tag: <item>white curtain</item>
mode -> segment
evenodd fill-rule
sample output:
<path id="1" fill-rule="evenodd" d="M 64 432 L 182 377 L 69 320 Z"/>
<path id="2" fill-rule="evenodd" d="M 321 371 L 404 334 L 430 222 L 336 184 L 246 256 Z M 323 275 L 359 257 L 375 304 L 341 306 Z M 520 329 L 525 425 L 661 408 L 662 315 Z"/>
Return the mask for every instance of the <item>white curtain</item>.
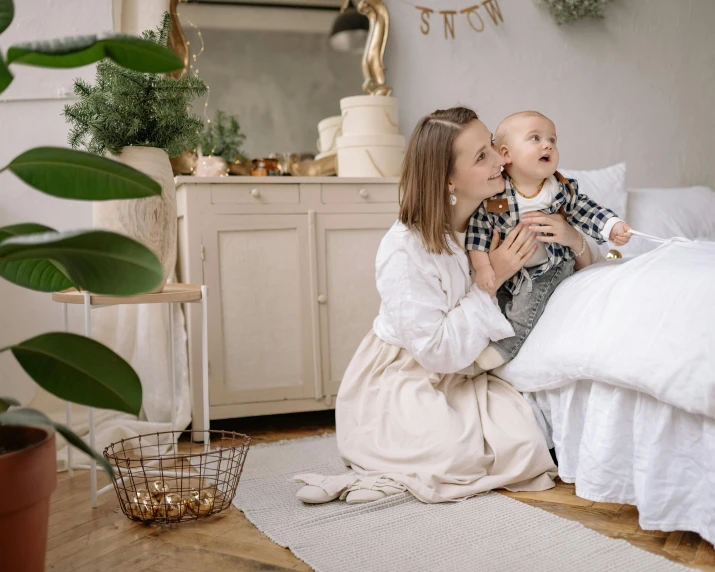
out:
<path id="1" fill-rule="evenodd" d="M 143 406 L 139 417 L 113 411 L 95 410 L 95 449 L 100 453 L 111 443 L 134 436 L 171 430 L 172 402 L 171 358 L 169 304 L 143 304 L 106 307 L 92 310 L 92 337 L 111 348 L 131 364 L 139 376 L 143 390 Z M 191 402 L 188 378 L 187 339 L 183 312 L 180 304 L 173 304 L 174 369 L 176 404 L 175 409 L 176 429 L 185 429 L 191 421 Z M 72 428 L 89 443 L 89 431 L 87 409 L 74 406 Z M 64 439 L 58 439 L 57 459 L 59 472 L 67 469 L 67 451 Z M 72 463 L 87 464 L 87 457 L 74 448 Z M 149 454 L 162 454 L 169 450 L 169 441 L 167 437 L 162 448 Z M 65 422 L 61 415 L 53 417 L 58 421 Z"/>

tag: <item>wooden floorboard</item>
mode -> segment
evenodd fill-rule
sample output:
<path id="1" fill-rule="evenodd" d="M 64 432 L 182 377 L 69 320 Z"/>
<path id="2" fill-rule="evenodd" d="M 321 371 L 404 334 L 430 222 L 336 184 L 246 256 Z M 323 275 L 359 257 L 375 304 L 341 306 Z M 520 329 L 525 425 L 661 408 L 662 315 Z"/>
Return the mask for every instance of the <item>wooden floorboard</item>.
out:
<path id="1" fill-rule="evenodd" d="M 208 519 L 172 525 L 148 525 L 132 522 L 123 515 L 113 492 L 100 496 L 98 509 L 91 509 L 89 502 L 89 474 L 85 471 L 77 471 L 72 479 L 65 473 L 58 474 L 58 486 L 53 496 L 50 513 L 46 570 L 54 572 L 108 572 L 129 570 L 133 572 L 184 572 L 201 570 L 282 572 L 312 570 L 288 550 L 275 544 L 249 523 L 242 513 L 233 507 Z M 550 491 L 513 493 L 502 491 L 504 495 L 559 516 L 576 521 L 606 536 L 622 539 L 638 547 L 699 570 L 715 572 L 715 549 L 695 533 L 646 531 L 638 526 L 638 512 L 634 506 L 589 501 L 576 496 L 574 486 L 560 482 Z M 214 422 L 214 428 L 233 430 L 250 435 L 254 444 L 311 436 L 334 431 L 333 413 L 329 411 Z M 101 472 L 98 480 L 101 487 L 108 482 Z"/>

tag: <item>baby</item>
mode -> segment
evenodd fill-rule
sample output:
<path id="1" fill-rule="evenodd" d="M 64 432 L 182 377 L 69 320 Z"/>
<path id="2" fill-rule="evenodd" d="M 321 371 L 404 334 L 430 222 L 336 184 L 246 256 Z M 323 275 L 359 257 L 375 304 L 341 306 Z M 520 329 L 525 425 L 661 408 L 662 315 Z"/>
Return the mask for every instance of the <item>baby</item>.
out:
<path id="1" fill-rule="evenodd" d="M 466 244 L 479 288 L 491 292 L 495 286 L 495 275 L 488 256 L 494 229 L 498 231 L 502 243 L 510 230 L 516 226 L 522 214 L 533 211 L 541 211 L 550 214 L 560 212 L 568 223 L 603 243 L 607 237 L 618 245 L 626 244 L 630 238 L 630 227 L 610 210 L 600 206 L 583 194 L 579 194 L 577 181 L 565 179 L 557 170 L 559 158 L 555 125 L 547 117 L 535 111 L 526 111 L 509 116 L 500 123 L 495 134 L 496 149 L 506 160 L 505 170 L 507 174 L 505 191 L 485 201 L 471 217 L 467 231 Z M 501 309 L 515 330 L 515 336 L 494 342 L 481 353 L 476 362 L 482 370 L 490 370 L 512 360 L 541 315 L 550 296 L 559 284 L 574 272 L 575 259 L 583 255 L 588 245 L 582 236 L 582 247 L 579 253 L 555 243 L 537 242 L 537 249 L 521 271 L 508 280 L 497 292 L 497 299 Z"/>

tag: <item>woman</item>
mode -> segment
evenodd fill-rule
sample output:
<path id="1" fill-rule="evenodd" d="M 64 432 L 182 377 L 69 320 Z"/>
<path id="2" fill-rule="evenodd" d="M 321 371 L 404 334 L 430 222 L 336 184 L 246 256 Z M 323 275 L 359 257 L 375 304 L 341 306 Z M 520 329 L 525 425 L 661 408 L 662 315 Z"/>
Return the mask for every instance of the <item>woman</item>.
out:
<path id="1" fill-rule="evenodd" d="M 376 259 L 376 281 L 381 300 L 380 312 L 345 372 L 336 402 L 337 440 L 340 454 L 352 471 L 340 476 L 298 475 L 294 479 L 307 484 L 296 494 L 305 502 L 326 502 L 340 496 L 350 503 L 370 502 L 407 489 L 425 503 L 456 501 L 500 487 L 512 490 L 543 490 L 552 487 L 556 469 L 529 404 L 509 385 L 474 369 L 475 359 L 489 343 L 514 334 L 492 297 L 474 286 L 468 260 L 463 248 L 468 219 L 482 201 L 503 191 L 502 158 L 492 146 L 492 134 L 469 108 L 456 108 L 435 112 L 419 121 L 410 139 L 400 182 L 402 200 L 399 219 L 382 240 Z M 537 248 L 534 239 L 558 242 L 578 252 L 581 248 L 581 235 L 560 217 L 534 213 L 543 233 L 536 238 L 525 223 L 516 227 L 499 247 L 496 235 L 490 258 L 497 277 L 496 289 L 523 266 Z M 588 249 L 576 267 L 588 266 L 592 256 Z"/>

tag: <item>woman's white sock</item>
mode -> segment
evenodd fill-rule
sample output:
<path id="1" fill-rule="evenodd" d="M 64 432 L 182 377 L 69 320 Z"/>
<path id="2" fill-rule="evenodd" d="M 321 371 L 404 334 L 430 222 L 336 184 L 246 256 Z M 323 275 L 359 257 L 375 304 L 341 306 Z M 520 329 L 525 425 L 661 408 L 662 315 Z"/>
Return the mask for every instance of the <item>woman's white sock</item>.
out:
<path id="1" fill-rule="evenodd" d="M 506 361 L 502 356 L 497 349 L 490 345 L 486 347 L 478 357 L 476 361 L 479 367 L 485 371 L 490 371 L 506 363 Z"/>

